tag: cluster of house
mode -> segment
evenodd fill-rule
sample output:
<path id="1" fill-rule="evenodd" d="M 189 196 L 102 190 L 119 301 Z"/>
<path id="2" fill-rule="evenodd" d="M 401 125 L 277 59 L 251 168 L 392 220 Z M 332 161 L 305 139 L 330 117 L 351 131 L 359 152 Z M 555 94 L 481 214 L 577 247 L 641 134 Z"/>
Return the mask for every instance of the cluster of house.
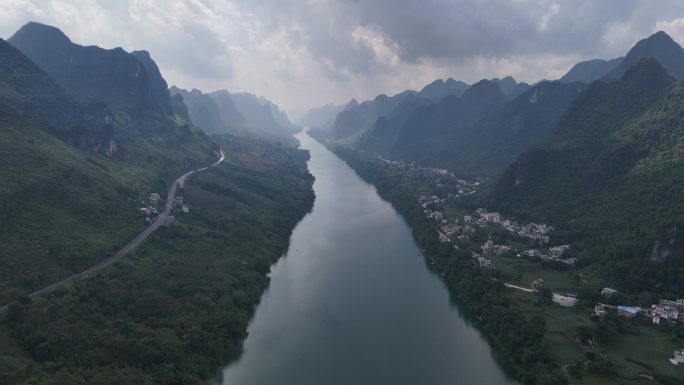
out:
<path id="1" fill-rule="evenodd" d="M 445 215 L 441 212 L 435 209 L 431 206 L 442 203 L 444 200 L 441 199 L 436 195 L 429 196 L 423 195 L 418 198 L 421 204 L 427 217 L 435 220 L 441 223 L 446 221 L 444 219 Z"/>
<path id="2" fill-rule="evenodd" d="M 499 225 L 507 230 L 516 234 L 521 237 L 529 239 L 543 245 L 548 244 L 549 240 L 549 233 L 554 229 L 550 226 L 543 223 L 539 224 L 535 223 L 525 224 L 521 224 L 516 221 L 505 218 L 498 212 L 489 212 L 484 208 L 478 208 L 476 211 L 477 216 L 472 216 L 468 215 L 464 216 L 464 222 L 473 224 L 482 227 L 492 224 Z"/>
<path id="3" fill-rule="evenodd" d="M 462 227 L 454 223 L 442 223 L 438 232 L 439 237 L 440 241 L 445 243 L 450 241 L 453 236 L 462 232 Z"/>
<path id="4" fill-rule="evenodd" d="M 560 245 L 549 248 L 548 253 L 544 253 L 538 249 L 530 249 L 526 250 L 523 254 L 519 254 L 516 256 L 521 257 L 524 255 L 531 258 L 537 258 L 545 262 L 549 262 L 553 261 L 563 263 L 570 266 L 574 266 L 578 260 L 577 258 L 563 258 L 566 251 L 570 249 L 571 245 Z"/>
<path id="5" fill-rule="evenodd" d="M 653 324 L 660 324 L 663 320 L 671 323 L 684 322 L 684 299 L 678 299 L 674 301 L 662 299 L 656 304 L 652 304 L 650 308 L 646 310 L 646 316 L 650 318 Z"/>
<path id="6" fill-rule="evenodd" d="M 188 213 L 189 211 L 189 205 L 186 203 L 184 203 L 184 198 L 180 196 L 176 196 L 174 201 L 174 205 L 176 208 L 180 208 L 183 213 Z"/>
<path id="7" fill-rule="evenodd" d="M 424 195 L 419 198 L 427 217 L 437 221 L 440 225 L 438 233 L 440 241 L 447 243 L 457 234 L 458 239 L 468 241 L 475 230 L 475 226 L 485 227 L 491 224 L 498 225 L 519 236 L 530 240 L 542 247 L 549 243 L 549 234 L 554 228 L 544 223 L 521 224 L 513 220 L 507 219 L 497 212 L 490 212 L 484 208 L 478 208 L 475 215 L 465 215 L 461 226 L 457 220 L 452 223 L 448 222 L 445 214 L 430 206 L 446 202 L 435 195 L 430 196 Z M 664 321 L 672 323 L 684 322 L 684 299 L 670 300 L 662 299 L 648 308 L 628 306 L 615 306 L 599 303 L 594 308 L 594 314 L 603 317 L 609 310 L 613 310 L 620 316 L 632 318 L 641 313 L 654 324 L 659 324 Z M 381 158 L 385 162 L 404 169 L 441 176 L 449 176 L 457 180 L 458 192 L 448 194 L 448 199 L 453 199 L 476 192 L 482 180 L 468 181 L 458 179 L 448 170 L 418 166 L 414 163 L 407 164 L 400 161 L 392 161 Z M 481 253 L 472 252 L 473 263 L 484 269 L 494 268 L 493 261 L 486 257 L 503 255 L 511 250 L 509 246 L 497 245 L 490 239 L 481 246 Z M 537 249 L 529 249 L 524 253 L 530 257 L 536 257 L 543 261 L 554 261 L 574 266 L 578 258 L 562 258 L 572 245 L 559 245 L 548 248 L 548 254 Z M 560 306 L 571 307 L 576 306 L 577 298 L 571 294 L 553 293 L 552 300 Z M 668 360 L 675 365 L 684 364 L 684 348 L 674 351 L 674 356 Z M 524 290 L 539 291 L 544 285 L 542 278 L 532 282 L 531 289 Z M 605 286 L 600 294 L 609 298 L 619 291 Z"/>
<path id="8" fill-rule="evenodd" d="M 599 304 L 595 306 L 594 313 L 602 318 L 607 313 L 608 309 L 612 309 L 616 310 L 618 315 L 628 318 L 633 318 L 641 313 L 654 324 L 661 324 L 661 322 L 666 321 L 673 324 L 684 321 L 684 299 L 677 299 L 676 301 L 668 300 L 659 300 L 658 304 L 653 304 L 650 308 L 646 308 L 626 306 L 618 306 L 616 307 L 603 304 Z M 674 351 L 673 358 L 669 358 L 669 362 L 675 365 L 679 365 L 684 364 L 684 348 Z M 615 289 L 604 288 L 602 294 L 612 295 L 618 292 Z"/>
<path id="9" fill-rule="evenodd" d="M 613 309 L 617 311 L 617 314 L 629 318 L 633 318 L 640 314 L 650 320 L 654 324 L 659 324 L 666 322 L 675 324 L 679 322 L 684 322 L 684 299 L 669 300 L 665 299 L 661 299 L 657 303 L 645 308 L 637 306 L 612 306 L 600 303 L 595 306 L 594 310 L 594 314 L 602 317 L 607 313 L 608 309 Z M 605 287 L 601 293 L 604 296 L 609 297 L 619 292 L 613 288 Z"/>
<path id="10" fill-rule="evenodd" d="M 455 192 L 448 194 L 448 198 L 458 199 L 461 196 L 469 195 L 475 193 L 485 180 L 484 178 L 479 177 L 474 180 L 470 181 L 458 178 L 454 174 L 448 170 L 432 167 L 425 167 L 413 162 L 408 163 L 403 161 L 391 160 L 378 156 L 380 160 L 387 164 L 402 170 L 418 173 L 422 175 L 431 175 L 437 177 L 436 186 L 441 187 L 444 180 L 439 178 L 447 177 L 450 183 L 455 182 L 456 186 Z"/>
<path id="11" fill-rule="evenodd" d="M 507 253 L 512 250 L 510 246 L 502 245 L 497 245 L 490 239 L 485 242 L 481 247 L 482 253 L 484 256 L 500 256 Z"/>
<path id="12" fill-rule="evenodd" d="M 473 252 L 472 255 L 473 262 L 478 266 L 482 268 L 494 268 L 492 261 L 486 257 L 503 255 L 511 250 L 511 247 L 503 245 L 497 245 L 490 239 L 485 242 L 481 247 L 481 254 Z"/>
<path id="13" fill-rule="evenodd" d="M 145 216 L 147 221 L 150 221 L 152 216 L 156 216 L 160 214 L 157 207 L 161 201 L 160 193 L 152 192 L 147 199 L 141 202 L 144 206 L 140 207 L 138 211 L 141 216 Z M 174 200 L 174 207 L 180 209 L 182 212 L 187 213 L 189 212 L 189 205 L 185 203 L 183 197 L 177 196 Z"/>
<path id="14" fill-rule="evenodd" d="M 440 224 L 440 229 L 438 230 L 438 234 L 440 241 L 446 243 L 451 241 L 451 237 L 462 232 L 462 226 L 460 226 L 456 223 L 449 223 L 443 213 L 431 207 L 435 204 L 439 204 L 444 202 L 444 200 L 435 195 L 430 196 L 422 195 L 419 200 L 427 217 L 436 221 Z"/>
<path id="15" fill-rule="evenodd" d="M 494 268 L 493 265 L 492 261 L 484 256 L 478 253 L 473 252 L 472 255 L 473 262 L 478 266 L 482 268 Z"/>
<path id="16" fill-rule="evenodd" d="M 454 174 L 448 170 L 430 167 L 421 166 L 414 162 L 406 163 L 408 162 L 387 159 L 379 155 L 378 158 L 387 164 L 403 169 L 408 170 L 431 174 L 449 176 L 455 178 Z"/>
<path id="17" fill-rule="evenodd" d="M 154 215 L 158 215 L 158 211 L 156 207 L 161 199 L 159 193 L 151 193 L 147 200 L 140 202 L 147 205 L 139 208 L 138 211 L 141 216 L 145 216 L 147 221 L 150 221 L 150 217 Z"/>

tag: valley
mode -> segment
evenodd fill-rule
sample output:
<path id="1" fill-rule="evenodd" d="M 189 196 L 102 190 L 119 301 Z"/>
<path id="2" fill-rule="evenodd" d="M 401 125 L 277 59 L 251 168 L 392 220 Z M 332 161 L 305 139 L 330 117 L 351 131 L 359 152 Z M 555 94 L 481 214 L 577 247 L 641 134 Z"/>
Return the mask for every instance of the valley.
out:
<path id="1" fill-rule="evenodd" d="M 313 2 L 255 5 L 248 2 L 99 3 L 78 7 L 56 2 L 9 4 L 0 44 L 0 384 L 27 385 L 93 384 L 340 385 L 352 384 L 671 385 L 684 383 L 684 59 L 682 21 L 661 10 L 684 10 L 674 2 L 646 6 L 640 1 L 602 5 L 584 2 L 573 11 L 593 16 L 562 25 L 570 7 L 563 3 L 459 4 L 404 1 L 398 6 L 359 2 Z M 498 21 L 477 19 L 483 8 Z M 424 10 L 440 9 L 425 20 Z"/>

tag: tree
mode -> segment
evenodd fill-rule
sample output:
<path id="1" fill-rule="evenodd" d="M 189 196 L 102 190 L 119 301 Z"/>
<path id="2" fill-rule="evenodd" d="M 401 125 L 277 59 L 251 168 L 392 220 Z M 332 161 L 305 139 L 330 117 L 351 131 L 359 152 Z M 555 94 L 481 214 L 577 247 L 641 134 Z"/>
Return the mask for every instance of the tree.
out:
<path id="1" fill-rule="evenodd" d="M 15 301 L 11 303 L 8 307 L 6 318 L 10 325 L 15 326 L 20 323 L 24 316 L 25 311 L 24 306 L 19 303 Z"/>
<path id="2" fill-rule="evenodd" d="M 592 331 L 591 327 L 587 326 L 581 326 L 577 328 L 577 336 L 580 340 L 583 344 L 584 343 L 592 338 Z"/>
<path id="3" fill-rule="evenodd" d="M 608 345 L 612 341 L 612 337 L 613 331 L 603 322 L 598 322 L 594 329 L 594 336 L 597 341 L 603 345 Z"/>
<path id="4" fill-rule="evenodd" d="M 552 304 L 553 302 L 553 295 L 552 291 L 548 288 L 544 287 L 544 288 L 539 289 L 537 293 L 537 298 L 538 296 L 537 302 L 539 305 L 548 306 Z"/>

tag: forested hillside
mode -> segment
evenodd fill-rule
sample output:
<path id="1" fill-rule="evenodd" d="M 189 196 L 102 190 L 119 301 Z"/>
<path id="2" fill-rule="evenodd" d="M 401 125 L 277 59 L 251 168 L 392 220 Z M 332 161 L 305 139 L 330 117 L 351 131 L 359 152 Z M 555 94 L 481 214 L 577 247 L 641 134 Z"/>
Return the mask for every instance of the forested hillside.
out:
<path id="1" fill-rule="evenodd" d="M 189 214 L 176 210 L 176 223 L 157 232 L 132 254 L 95 277 L 31 302 L 15 302 L 0 323 L 0 383 L 23 384 L 78 384 L 101 385 L 128 384 L 205 384 L 219 366 L 238 354 L 253 310 L 269 280 L 267 276 L 271 266 L 285 251 L 293 227 L 311 207 L 313 202 L 312 179 L 306 168 L 307 153 L 275 142 L 227 137 L 215 137 L 228 157 L 225 162 L 207 172 L 193 175 L 179 193 L 190 206 Z"/>
<path id="2" fill-rule="evenodd" d="M 0 197 L 1 216 L 0 239 L 4 246 L 0 255 L 0 303 L 6 304 L 10 301 L 85 268 L 110 255 L 134 236 L 147 222 L 136 213 L 140 200 L 154 191 L 163 193 L 174 179 L 188 170 L 213 163 L 216 159 L 218 147 L 196 127 L 176 124 L 174 116 L 167 115 L 151 94 L 143 93 L 120 104 L 129 90 L 123 81 L 120 89 L 109 89 L 109 83 L 118 82 L 107 75 L 128 77 L 138 71 L 139 75 L 132 90 L 153 90 L 152 78 L 146 75 L 146 69 L 135 57 L 120 50 L 112 52 L 95 47 L 86 48 L 73 44 L 58 29 L 30 23 L 18 34 L 28 51 L 53 39 L 78 53 L 82 50 L 104 56 L 94 62 L 81 62 L 76 69 L 52 68 L 64 77 L 63 82 L 73 88 L 66 89 L 20 51 L 0 40 L 0 110 L 0 155 L 2 162 Z M 41 60 L 52 64 L 51 52 L 58 56 L 61 50 L 41 52 Z M 99 73 L 103 80 L 100 84 L 93 73 Z M 120 61 L 126 64 L 122 69 L 117 66 Z M 84 79 L 76 79 L 80 73 Z"/>
<path id="3" fill-rule="evenodd" d="M 655 59 L 643 59 L 615 83 L 594 83 L 575 101 L 559 125 L 556 134 L 547 142 L 522 154 L 497 183 L 491 204 L 514 215 L 552 223 L 557 227 L 557 236 L 568 242 L 574 242 L 586 262 L 599 262 L 604 266 L 606 275 L 623 287 L 639 290 L 659 290 L 675 297 L 683 288 L 682 236 L 678 228 L 684 212 L 684 180 L 682 150 L 684 139 L 684 123 L 681 119 L 684 113 L 684 85 L 675 82 Z"/>

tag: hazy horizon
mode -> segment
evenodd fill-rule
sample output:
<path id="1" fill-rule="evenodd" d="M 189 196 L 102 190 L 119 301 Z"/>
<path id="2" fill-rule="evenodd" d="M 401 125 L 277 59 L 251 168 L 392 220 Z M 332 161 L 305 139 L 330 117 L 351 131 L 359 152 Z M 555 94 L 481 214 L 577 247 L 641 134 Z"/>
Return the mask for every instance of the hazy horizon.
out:
<path id="1" fill-rule="evenodd" d="M 664 30 L 677 42 L 684 42 L 684 19 L 671 16 L 684 13 L 684 2 L 661 1 L 654 8 L 645 0 L 591 2 L 518 1 L 513 4 L 497 0 L 474 3 L 455 1 L 300 1 L 287 2 L 207 1 L 38 1 L 6 0 L 0 18 L 0 34 L 6 39 L 27 22 L 36 21 L 58 27 L 76 43 L 111 48 L 120 46 L 128 51 L 145 49 L 151 53 L 169 84 L 188 89 L 197 88 L 207 92 L 224 89 L 234 92 L 248 92 L 271 99 L 293 118 L 308 109 L 329 103 L 342 104 L 353 98 L 364 101 L 382 93 L 390 95 L 409 89 L 419 89 L 436 79 L 449 77 L 470 83 L 486 78 L 513 76 L 516 80 L 531 83 L 544 79 L 557 79 L 579 61 L 591 59 L 610 59 L 624 55 L 635 42 L 659 30 Z"/>

